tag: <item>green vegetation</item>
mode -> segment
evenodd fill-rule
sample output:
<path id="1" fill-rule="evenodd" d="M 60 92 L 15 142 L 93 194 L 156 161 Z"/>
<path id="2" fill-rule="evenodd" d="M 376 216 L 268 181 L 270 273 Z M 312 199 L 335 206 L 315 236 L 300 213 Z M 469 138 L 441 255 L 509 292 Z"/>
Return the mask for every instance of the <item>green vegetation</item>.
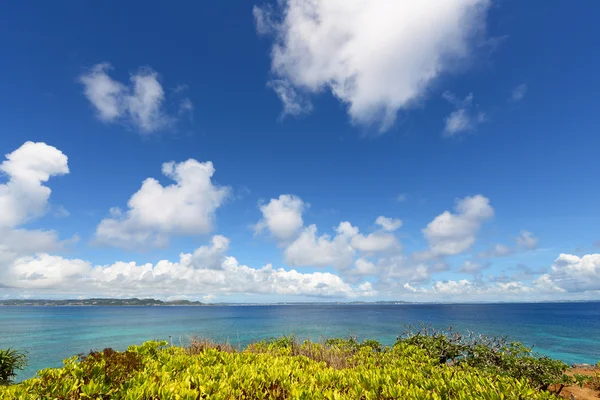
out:
<path id="1" fill-rule="evenodd" d="M 324 340 L 320 343 L 298 340 L 293 336 L 255 343 L 242 350 L 228 344 L 218 344 L 209 340 L 194 338 L 188 347 L 172 347 L 166 342 L 147 342 L 140 346 L 130 346 L 127 351 L 119 352 L 109 349 L 65 360 L 63 368 L 42 370 L 33 378 L 19 384 L 0 388 L 0 399 L 119 399 L 134 400 L 187 399 L 461 399 L 553 399 L 555 395 L 546 390 L 552 384 L 572 384 L 576 380 L 564 374 L 568 367 L 564 363 L 540 356 L 518 343 L 510 342 L 504 338 L 488 338 L 423 328 L 402 334 L 393 346 L 385 347 L 375 340 L 359 342 L 356 338 Z"/>
<path id="2" fill-rule="evenodd" d="M 600 390 L 600 362 L 598 362 L 597 367 L 598 371 L 594 374 L 594 376 L 592 380 L 592 387 L 597 390 Z"/>
<path id="3" fill-rule="evenodd" d="M 16 375 L 16 370 L 21 370 L 25 367 L 26 363 L 26 358 L 25 354 L 16 350 L 12 349 L 5 349 L 7 350 L 0 349 L 0 385 L 7 385 L 11 383 L 13 379 Z"/>

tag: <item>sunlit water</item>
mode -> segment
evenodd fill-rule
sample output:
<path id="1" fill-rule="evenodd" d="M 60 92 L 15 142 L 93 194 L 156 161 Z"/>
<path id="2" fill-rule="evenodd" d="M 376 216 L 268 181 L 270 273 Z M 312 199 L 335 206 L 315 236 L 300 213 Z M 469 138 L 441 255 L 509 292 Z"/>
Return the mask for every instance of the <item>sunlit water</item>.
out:
<path id="1" fill-rule="evenodd" d="M 62 359 L 94 349 L 109 347 L 122 350 L 131 344 L 138 344 L 151 339 L 172 339 L 176 345 L 193 335 L 228 341 L 233 344 L 242 346 L 260 339 L 292 334 L 317 340 L 323 337 L 348 337 L 355 334 L 359 339 L 372 338 L 390 345 L 407 325 L 425 323 L 438 327 L 452 326 L 458 330 L 469 330 L 490 335 L 509 335 L 516 340 L 535 346 L 537 351 L 570 363 L 597 363 L 600 359 L 600 302 L 588 303 L 417 305 L 322 305 L 169 307 L 0 307 L 0 348 L 13 347 L 28 352 L 29 364 L 26 370 L 19 374 L 19 379 L 31 378 L 38 369 L 62 366 Z"/>

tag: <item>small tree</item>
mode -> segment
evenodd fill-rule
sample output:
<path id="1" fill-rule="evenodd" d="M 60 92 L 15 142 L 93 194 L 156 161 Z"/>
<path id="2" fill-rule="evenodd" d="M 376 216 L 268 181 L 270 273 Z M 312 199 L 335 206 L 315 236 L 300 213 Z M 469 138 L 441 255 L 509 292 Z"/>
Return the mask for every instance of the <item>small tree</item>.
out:
<path id="1" fill-rule="evenodd" d="M 26 355 L 22 352 L 12 349 L 0 349 L 0 385 L 7 385 L 11 383 L 16 375 L 16 370 L 22 370 L 26 365 L 27 360 Z"/>

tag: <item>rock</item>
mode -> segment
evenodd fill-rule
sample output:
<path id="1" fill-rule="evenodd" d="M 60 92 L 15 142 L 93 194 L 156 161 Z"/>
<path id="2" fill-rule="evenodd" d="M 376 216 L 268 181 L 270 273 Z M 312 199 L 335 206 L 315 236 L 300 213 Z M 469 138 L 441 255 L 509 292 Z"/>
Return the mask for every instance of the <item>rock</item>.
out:
<path id="1" fill-rule="evenodd" d="M 573 364 L 572 367 L 573 369 L 592 370 L 596 369 L 596 366 L 583 363 L 585 364 Z"/>

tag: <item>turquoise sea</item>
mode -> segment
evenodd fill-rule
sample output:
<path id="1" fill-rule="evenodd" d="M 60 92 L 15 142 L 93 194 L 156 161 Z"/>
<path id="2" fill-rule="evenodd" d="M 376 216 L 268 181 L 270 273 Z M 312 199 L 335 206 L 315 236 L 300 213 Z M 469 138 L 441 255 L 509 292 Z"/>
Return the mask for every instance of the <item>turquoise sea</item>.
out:
<path id="1" fill-rule="evenodd" d="M 194 335 L 228 341 L 233 344 L 242 346 L 257 340 L 291 334 L 316 340 L 326 337 L 348 337 L 355 334 L 359 339 L 374 338 L 390 345 L 404 329 L 406 325 L 424 323 L 439 327 L 451 326 L 458 330 L 469 330 L 490 335 L 509 335 L 516 340 L 535 346 L 537 351 L 570 363 L 597 363 L 600 359 L 600 302 L 579 303 L 505 304 L 467 304 L 349 305 L 216 306 L 185 307 L 0 307 L 0 348 L 12 347 L 27 351 L 30 365 L 17 378 L 24 379 L 33 376 L 38 369 L 61 366 L 62 359 L 94 349 L 109 347 L 122 350 L 131 344 L 138 344 L 151 339 L 172 339 L 175 345 Z"/>

